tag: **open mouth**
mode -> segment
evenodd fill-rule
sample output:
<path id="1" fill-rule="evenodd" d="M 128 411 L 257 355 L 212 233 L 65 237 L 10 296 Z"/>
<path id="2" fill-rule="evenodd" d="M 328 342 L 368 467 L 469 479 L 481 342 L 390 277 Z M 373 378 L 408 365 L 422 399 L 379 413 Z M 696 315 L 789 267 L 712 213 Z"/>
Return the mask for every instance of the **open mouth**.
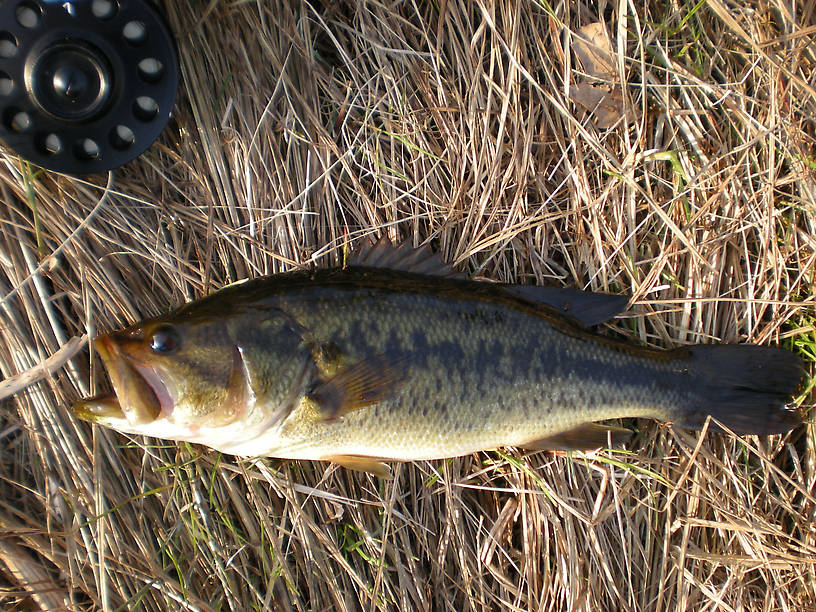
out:
<path id="1" fill-rule="evenodd" d="M 161 415 L 166 415 L 170 414 L 174 405 L 174 401 L 171 395 L 168 387 L 154 369 L 143 366 L 137 363 L 131 363 L 132 366 L 144 380 L 151 389 L 159 403 Z"/>
<path id="2" fill-rule="evenodd" d="M 114 410 L 117 405 L 119 411 L 132 426 L 154 421 L 163 411 L 168 412 L 172 407 L 172 401 L 167 388 L 152 369 L 134 364 L 123 352 L 116 340 L 109 335 L 104 335 L 94 339 L 94 345 L 103 362 L 115 391 L 115 399 L 105 396 L 93 399 L 94 412 L 105 414 Z M 86 403 L 86 410 L 90 404 Z"/>

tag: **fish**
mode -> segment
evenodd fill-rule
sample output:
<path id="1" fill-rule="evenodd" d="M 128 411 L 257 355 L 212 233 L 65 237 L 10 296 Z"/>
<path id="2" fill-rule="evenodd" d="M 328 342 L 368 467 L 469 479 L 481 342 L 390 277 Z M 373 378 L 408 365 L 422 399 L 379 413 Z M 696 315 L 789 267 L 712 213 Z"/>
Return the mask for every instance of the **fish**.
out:
<path id="1" fill-rule="evenodd" d="M 362 247 L 343 264 L 332 268 L 290 271 L 233 285 L 165 314 L 95 338 L 93 344 L 110 379 L 113 392 L 80 401 L 73 406 L 75 417 L 127 434 L 196 443 L 234 456 L 326 461 L 384 477 L 390 473 L 388 462 L 443 459 L 504 447 L 538 450 L 590 450 L 625 443 L 631 430 L 601 421 L 624 418 L 651 418 L 689 429 L 724 429 L 738 435 L 783 434 L 804 421 L 791 401 L 805 373 L 803 361 L 794 353 L 777 347 L 733 344 L 703 344 L 667 349 L 649 348 L 599 334 L 593 327 L 620 314 L 628 306 L 628 297 L 541 286 L 513 285 L 464 278 L 429 250 L 382 240 Z"/>

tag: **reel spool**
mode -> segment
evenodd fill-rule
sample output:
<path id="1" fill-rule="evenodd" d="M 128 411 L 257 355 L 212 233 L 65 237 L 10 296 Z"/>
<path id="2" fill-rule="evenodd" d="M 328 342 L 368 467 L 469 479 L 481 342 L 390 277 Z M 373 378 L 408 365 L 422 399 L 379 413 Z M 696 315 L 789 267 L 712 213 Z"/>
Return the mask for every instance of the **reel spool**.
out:
<path id="1" fill-rule="evenodd" d="M 176 96 L 179 69 L 175 44 L 168 27 L 157 11 L 143 0 L 5 0 L 0 3 L 0 139 L 21 156 L 42 167 L 64 173 L 83 174 L 105 172 L 130 161 L 145 151 L 158 137 L 170 118 Z"/>

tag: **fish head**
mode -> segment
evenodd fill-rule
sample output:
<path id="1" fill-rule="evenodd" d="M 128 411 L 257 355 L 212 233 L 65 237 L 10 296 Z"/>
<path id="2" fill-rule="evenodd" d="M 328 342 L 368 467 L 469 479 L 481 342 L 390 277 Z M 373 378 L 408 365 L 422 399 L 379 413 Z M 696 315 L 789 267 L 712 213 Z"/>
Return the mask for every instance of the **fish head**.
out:
<path id="1" fill-rule="evenodd" d="M 169 317 L 139 323 L 124 330 L 101 335 L 94 340 L 94 346 L 110 378 L 115 393 L 84 400 L 74 405 L 74 412 L 77 417 L 121 431 L 165 437 L 157 427 L 164 423 L 172 426 L 174 432 L 180 426 L 195 427 L 212 423 L 214 419 L 227 422 L 245 408 L 246 381 L 241 371 L 240 354 L 236 364 L 236 347 L 229 335 L 225 320 L 216 317 L 196 320 L 173 319 Z"/>

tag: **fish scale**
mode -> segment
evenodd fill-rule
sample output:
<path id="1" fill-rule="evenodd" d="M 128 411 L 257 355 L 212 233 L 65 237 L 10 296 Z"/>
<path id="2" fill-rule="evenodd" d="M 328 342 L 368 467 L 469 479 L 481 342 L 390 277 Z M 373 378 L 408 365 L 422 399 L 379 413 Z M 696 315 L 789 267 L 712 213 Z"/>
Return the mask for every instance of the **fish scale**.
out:
<path id="1" fill-rule="evenodd" d="M 347 415 L 341 423 L 326 423 L 294 413 L 276 437 L 278 446 L 271 449 L 271 455 L 313 459 L 336 455 L 368 455 L 397 459 L 450 457 L 500 445 L 521 445 L 585 423 L 622 416 L 645 416 L 667 420 L 694 401 L 692 389 L 682 381 L 681 366 L 674 360 L 630 353 L 626 347 L 596 343 L 592 337 L 577 340 L 554 328 L 549 320 L 496 304 L 419 294 L 408 295 L 388 290 L 379 295 L 369 290 L 327 293 L 319 307 L 308 308 L 313 302 L 304 295 L 292 294 L 278 307 L 291 312 L 302 326 L 344 348 L 352 361 L 376 358 L 385 351 L 414 351 L 416 333 L 426 339 L 421 362 L 410 362 L 411 377 L 393 400 Z M 452 343 L 463 358 L 453 360 L 444 348 Z M 402 342 L 389 346 L 390 331 Z M 387 325 L 366 325 L 371 320 L 387 321 Z M 467 426 L 470 422 L 481 424 L 477 430 Z M 658 381 L 663 381 L 665 390 L 658 390 Z M 524 337 L 518 338 L 518 329 L 524 329 Z"/>

